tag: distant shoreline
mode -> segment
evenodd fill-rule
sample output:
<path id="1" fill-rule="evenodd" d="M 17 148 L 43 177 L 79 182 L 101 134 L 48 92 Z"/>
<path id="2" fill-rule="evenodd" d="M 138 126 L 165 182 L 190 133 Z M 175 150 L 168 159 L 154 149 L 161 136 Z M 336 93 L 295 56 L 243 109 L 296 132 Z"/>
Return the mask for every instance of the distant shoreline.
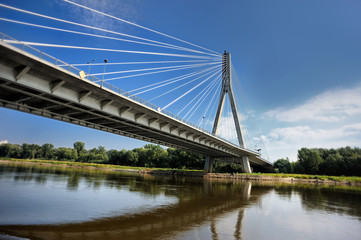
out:
<path id="1" fill-rule="evenodd" d="M 5 164 L 9 163 L 33 165 L 58 166 L 62 166 L 68 168 L 77 168 L 96 169 L 108 171 L 118 171 L 134 173 L 142 175 L 167 176 L 176 176 L 183 177 L 202 178 L 216 180 L 245 181 L 270 182 L 297 184 L 329 185 L 354 186 L 361 186 L 361 177 L 327 176 L 300 175 L 298 174 L 279 174 L 257 173 L 252 174 L 238 173 L 209 173 L 199 170 L 168 169 L 123 166 L 102 164 L 71 162 L 47 160 L 13 159 L 0 159 L 0 164 Z"/>

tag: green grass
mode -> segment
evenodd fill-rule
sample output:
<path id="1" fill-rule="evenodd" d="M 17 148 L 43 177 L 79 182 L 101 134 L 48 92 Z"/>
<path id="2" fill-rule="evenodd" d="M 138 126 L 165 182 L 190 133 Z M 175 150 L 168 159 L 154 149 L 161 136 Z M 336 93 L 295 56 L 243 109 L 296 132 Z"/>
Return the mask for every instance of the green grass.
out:
<path id="1" fill-rule="evenodd" d="M 245 173 L 241 173 L 239 174 L 247 175 L 251 175 L 270 176 L 274 177 L 291 178 L 310 179 L 326 180 L 341 181 L 357 182 L 361 182 L 361 177 L 349 176 L 336 176 L 316 175 L 296 174 L 272 173 L 255 173 L 249 174 Z"/>
<path id="2" fill-rule="evenodd" d="M 8 160 L 16 162 L 16 161 L 21 162 L 44 163 L 59 165 L 75 166 L 82 167 L 91 167 L 107 169 L 112 169 L 121 170 L 128 171 L 126 170 L 139 171 L 143 170 L 148 171 L 163 171 L 188 172 L 201 173 L 205 171 L 201 170 L 178 169 L 166 168 L 157 168 L 141 167 L 137 167 L 114 165 L 106 164 L 88 163 L 65 161 L 48 160 L 30 159 L 22 159 L 4 158 L 0 158 L 0 159 L 4 160 Z M 284 178 L 291 178 L 310 179 L 327 180 L 356 182 L 361 183 L 361 177 L 349 176 L 333 176 L 317 175 L 295 174 L 271 173 L 237 173 L 242 175 L 261 176 L 268 176 Z"/>
<path id="3" fill-rule="evenodd" d="M 187 172 L 204 172 L 201 170 L 179 169 L 165 168 L 160 168 L 140 167 L 124 166 L 107 164 L 87 163 L 79 162 L 63 161 L 51 160 L 29 159 L 24 159 L 4 158 L 0 158 L 0 160 L 7 160 L 17 162 L 23 162 L 40 163 L 44 163 L 60 165 L 74 166 L 85 167 L 92 167 L 108 169 L 127 170 L 142 171 L 140 170 L 151 171 L 168 171 Z"/>

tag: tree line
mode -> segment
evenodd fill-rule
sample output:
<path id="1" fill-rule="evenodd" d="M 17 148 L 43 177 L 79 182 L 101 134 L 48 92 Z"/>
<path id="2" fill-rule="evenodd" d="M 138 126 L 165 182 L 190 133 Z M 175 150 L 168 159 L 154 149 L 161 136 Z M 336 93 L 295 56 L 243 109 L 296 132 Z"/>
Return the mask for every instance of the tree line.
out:
<path id="1" fill-rule="evenodd" d="M 21 145 L 8 143 L 0 145 L 0 157 L 10 158 L 31 159 L 57 160 L 62 161 L 69 161 L 91 163 L 108 164 L 129 166 L 146 167 L 189 169 L 203 169 L 204 165 L 204 156 L 199 154 L 171 148 L 164 149 L 158 145 L 148 144 L 143 147 L 132 149 L 134 150 L 107 150 L 102 146 L 88 150 L 85 149 L 85 143 L 81 142 L 75 142 L 72 148 L 60 147 L 56 149 L 52 143 L 47 143 L 42 145 L 22 143 Z"/>
<path id="2" fill-rule="evenodd" d="M 281 173 L 289 173 L 310 174 L 314 175 L 347 176 L 361 176 L 361 149 L 357 147 L 352 148 L 350 147 L 344 147 L 336 149 L 312 148 L 313 149 L 303 148 L 298 151 L 298 160 L 295 162 L 290 162 L 288 158 L 284 159 L 279 159 L 274 162 L 273 166 L 275 171 Z"/>
<path id="3" fill-rule="evenodd" d="M 102 146 L 86 150 L 84 142 L 75 142 L 72 148 L 60 147 L 56 149 L 52 143 L 46 143 L 42 145 L 22 143 L 21 145 L 8 143 L 0 145 L 0 157 L 10 158 L 54 160 L 117 165 L 143 167 L 169 168 L 180 169 L 203 169 L 205 160 L 203 155 L 173 148 L 169 148 L 165 149 L 158 145 L 148 144 L 142 147 L 131 150 L 114 150 L 116 149 L 107 150 Z M 311 149 L 305 148 L 298 150 L 298 160 L 295 162 L 290 162 L 288 158 L 276 160 L 273 165 L 275 173 L 289 173 L 327 175 L 338 176 L 342 175 L 347 176 L 361 176 L 361 149 L 356 147 L 344 147 L 346 148 L 331 149 L 315 148 Z M 214 171 L 219 172 L 242 172 L 242 165 L 234 163 L 224 163 L 216 161 L 214 165 Z M 253 171 L 259 171 L 257 168 Z"/>

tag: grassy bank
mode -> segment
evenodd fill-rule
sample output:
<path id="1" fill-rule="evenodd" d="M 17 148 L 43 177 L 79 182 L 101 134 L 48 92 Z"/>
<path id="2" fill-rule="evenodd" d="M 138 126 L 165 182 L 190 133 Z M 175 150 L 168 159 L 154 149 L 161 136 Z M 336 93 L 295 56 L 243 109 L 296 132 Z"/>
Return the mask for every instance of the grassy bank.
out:
<path id="1" fill-rule="evenodd" d="M 106 164 L 89 163 L 77 162 L 63 161 L 51 160 L 29 159 L 24 159 L 4 158 L 0 158 L 0 160 L 4 160 L 8 161 L 17 162 L 42 163 L 71 166 L 86 167 L 91 167 L 109 169 L 119 170 L 130 171 L 143 171 L 147 172 L 152 171 L 168 171 L 187 172 L 204 172 L 201 170 L 193 170 L 181 169 L 161 168 L 157 168 L 139 167 L 125 166 Z"/>
<path id="2" fill-rule="evenodd" d="M 13 162 L 23 162 L 32 163 L 47 164 L 62 165 L 74 167 L 91 167 L 110 170 L 119 170 L 136 172 L 165 174 L 167 175 L 177 173 L 181 174 L 185 176 L 193 176 L 198 177 L 206 175 L 202 170 L 173 169 L 169 168 L 156 168 L 138 167 L 124 166 L 105 164 L 75 162 L 63 161 L 49 160 L 27 159 L 20 159 L 0 158 L 0 160 L 5 160 Z M 237 175 L 242 179 L 247 179 L 253 180 L 256 178 L 261 181 L 264 179 L 272 177 L 273 178 L 287 179 L 312 180 L 329 181 L 355 183 L 358 185 L 361 184 L 361 177 L 347 176 L 334 176 L 316 175 L 294 174 L 263 173 L 244 173 L 230 174 L 212 173 L 207 177 L 214 178 L 219 178 L 220 175 L 223 178 L 238 179 Z"/>
<path id="3" fill-rule="evenodd" d="M 311 179 L 324 180 L 339 181 L 339 182 L 343 181 L 356 182 L 361 183 L 361 177 L 349 176 L 336 176 L 316 175 L 296 174 L 271 173 L 253 173 L 251 174 L 241 173 L 241 175 L 246 175 L 263 176 L 267 176 L 284 178 L 288 178 L 305 179 Z"/>

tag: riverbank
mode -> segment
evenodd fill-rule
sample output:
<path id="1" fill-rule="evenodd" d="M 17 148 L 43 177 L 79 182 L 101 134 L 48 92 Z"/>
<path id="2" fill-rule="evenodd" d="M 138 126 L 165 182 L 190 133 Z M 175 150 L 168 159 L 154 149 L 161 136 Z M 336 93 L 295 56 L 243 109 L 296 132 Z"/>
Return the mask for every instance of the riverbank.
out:
<path id="1" fill-rule="evenodd" d="M 150 175 L 169 176 L 190 177 L 211 179 L 244 181 L 249 180 L 249 181 L 270 182 L 294 183 L 313 184 L 336 185 L 357 186 L 361 186 L 361 177 L 330 176 L 309 175 L 293 174 L 283 174 L 261 173 L 254 173 L 250 174 L 242 173 L 207 173 L 201 170 L 171 169 L 150 168 L 140 167 L 121 166 L 115 165 L 87 163 L 73 162 L 46 160 L 12 159 L 0 159 L 0 164 L 5 163 L 27 164 L 48 165 L 55 165 L 67 167 L 101 169 L 111 171 L 119 171 L 136 173 L 142 175 L 146 174 Z"/>
<path id="2" fill-rule="evenodd" d="M 247 181 L 272 182 L 288 183 L 307 184 L 315 184 L 317 185 L 321 184 L 326 185 L 338 185 L 357 186 L 361 187 L 361 178 L 359 177 L 320 176 L 314 175 L 287 174 L 279 174 L 257 173 L 248 174 L 246 173 L 216 173 L 194 172 L 189 172 L 185 171 L 181 172 L 173 171 L 165 170 L 167 171 L 157 170 L 151 170 L 149 171 L 140 171 L 139 173 L 149 174 L 154 175 L 171 175 L 185 177 L 200 177 L 208 179 L 232 180 Z"/>

